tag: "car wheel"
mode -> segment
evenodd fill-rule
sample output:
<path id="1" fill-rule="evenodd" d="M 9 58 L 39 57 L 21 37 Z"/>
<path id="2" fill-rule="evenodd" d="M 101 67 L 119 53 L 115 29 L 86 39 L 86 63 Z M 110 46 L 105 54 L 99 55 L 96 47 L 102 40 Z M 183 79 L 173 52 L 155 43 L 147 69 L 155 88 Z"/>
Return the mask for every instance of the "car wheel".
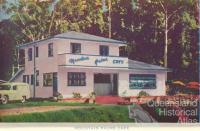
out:
<path id="1" fill-rule="evenodd" d="M 8 97 L 7 96 L 3 96 L 2 98 L 2 102 L 1 100 L 2 104 L 7 104 L 8 102 Z"/>
<path id="2" fill-rule="evenodd" d="M 24 103 L 26 101 L 26 97 L 24 96 L 22 96 L 21 102 Z"/>

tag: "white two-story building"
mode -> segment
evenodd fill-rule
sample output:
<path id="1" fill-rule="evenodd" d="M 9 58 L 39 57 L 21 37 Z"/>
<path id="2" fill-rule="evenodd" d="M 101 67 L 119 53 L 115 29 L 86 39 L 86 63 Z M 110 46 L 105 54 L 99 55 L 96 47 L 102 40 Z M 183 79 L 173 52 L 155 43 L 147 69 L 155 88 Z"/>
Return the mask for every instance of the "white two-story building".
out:
<path id="1" fill-rule="evenodd" d="M 74 92 L 79 93 L 84 97 L 87 97 L 91 92 L 95 92 L 97 96 L 106 95 L 131 96 L 136 96 L 141 91 L 145 91 L 153 96 L 165 95 L 166 91 L 165 85 L 167 69 L 162 67 L 128 59 L 127 57 L 120 57 L 119 51 L 119 47 L 126 46 L 126 43 L 120 41 L 78 32 L 71 31 L 66 33 L 60 34 L 46 39 L 19 45 L 18 48 L 25 50 L 25 64 L 24 68 L 19 70 L 14 77 L 12 77 L 11 81 L 25 82 L 30 84 L 33 90 L 34 77 L 34 66 L 36 71 L 36 79 L 35 96 L 44 98 L 47 97 L 52 97 L 55 92 L 61 93 L 65 98 L 72 97 Z M 35 56 L 33 55 L 35 50 Z M 33 91 L 32 92 L 33 97 Z"/>

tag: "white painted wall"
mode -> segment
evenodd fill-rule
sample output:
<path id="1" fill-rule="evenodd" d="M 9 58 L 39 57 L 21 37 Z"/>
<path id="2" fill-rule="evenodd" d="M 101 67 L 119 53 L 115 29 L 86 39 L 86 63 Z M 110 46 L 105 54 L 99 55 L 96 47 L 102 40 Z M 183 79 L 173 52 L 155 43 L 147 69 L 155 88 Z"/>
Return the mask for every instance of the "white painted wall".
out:
<path id="1" fill-rule="evenodd" d="M 113 69 L 109 69 L 89 68 L 83 68 L 63 67 L 59 67 L 58 77 L 59 81 L 59 86 L 58 84 L 59 90 L 59 92 L 65 97 L 70 97 L 74 96 L 72 94 L 73 92 L 77 92 L 81 94 L 84 97 L 88 96 L 89 94 L 90 93 L 94 91 L 94 74 L 99 73 L 117 73 L 118 75 L 118 95 L 121 96 L 137 96 L 140 91 L 145 91 L 151 95 L 152 96 L 162 96 L 166 94 L 165 79 L 165 72 L 153 71 L 137 71 L 131 70 Z M 129 74 L 156 74 L 156 82 L 157 88 L 155 89 L 129 89 Z M 67 72 L 86 72 L 86 86 L 67 86 Z M 123 92 L 126 92 L 126 94 L 123 94 Z"/>

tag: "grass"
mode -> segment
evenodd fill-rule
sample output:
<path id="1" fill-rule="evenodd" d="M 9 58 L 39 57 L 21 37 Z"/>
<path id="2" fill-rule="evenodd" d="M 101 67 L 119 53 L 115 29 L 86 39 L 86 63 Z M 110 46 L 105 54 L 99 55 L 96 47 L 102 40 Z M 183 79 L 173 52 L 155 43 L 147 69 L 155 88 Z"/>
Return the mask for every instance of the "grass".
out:
<path id="1" fill-rule="evenodd" d="M 14 102 L 3 105 L 4 104 L 0 104 L 0 109 L 7 109 L 21 107 L 26 107 L 41 106 L 92 106 L 90 105 L 95 106 L 97 105 L 95 104 L 79 103 L 61 102 L 45 101 L 28 101 L 24 103 L 22 103 L 18 101 L 19 102 Z"/>
<path id="2" fill-rule="evenodd" d="M 80 109 L 66 110 L 54 111 L 39 113 L 21 114 L 22 115 L 5 116 L 0 118 L 0 122 L 134 122 L 134 120 L 128 118 L 128 110 L 127 106 L 95 106 L 97 107 L 92 107 L 88 109 L 83 109 L 85 108 Z"/>

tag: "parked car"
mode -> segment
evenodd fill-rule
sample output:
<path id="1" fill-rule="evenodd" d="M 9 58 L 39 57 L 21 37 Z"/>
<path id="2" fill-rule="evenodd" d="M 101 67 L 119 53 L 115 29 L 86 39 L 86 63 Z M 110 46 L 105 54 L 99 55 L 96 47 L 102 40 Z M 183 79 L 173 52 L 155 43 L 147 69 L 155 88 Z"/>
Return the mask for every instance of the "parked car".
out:
<path id="1" fill-rule="evenodd" d="M 17 100 L 21 100 L 22 104 L 23 103 L 27 100 L 25 99 L 29 99 L 30 97 L 30 88 L 28 84 L 24 83 L 23 83 L 8 82 L 0 84 L 0 101 L 2 104 L 6 104 L 10 101 Z"/>

